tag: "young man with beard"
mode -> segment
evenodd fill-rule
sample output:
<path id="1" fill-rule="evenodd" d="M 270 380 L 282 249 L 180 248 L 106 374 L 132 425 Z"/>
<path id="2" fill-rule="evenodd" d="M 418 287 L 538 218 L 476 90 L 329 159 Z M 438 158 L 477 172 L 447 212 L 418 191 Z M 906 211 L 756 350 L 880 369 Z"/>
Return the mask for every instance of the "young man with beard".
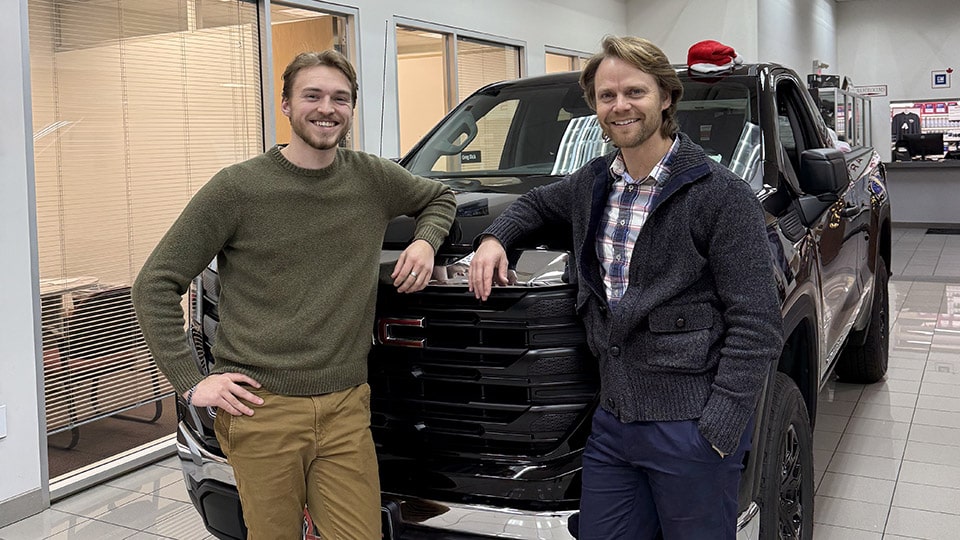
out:
<path id="1" fill-rule="evenodd" d="M 683 85 L 661 50 L 645 39 L 608 37 L 581 74 L 581 84 L 604 132 L 619 150 L 593 161 L 561 181 L 532 191 L 517 201 L 480 236 L 470 269 L 470 289 L 483 301 L 490 296 L 493 283 L 507 284 L 507 249 L 531 231 L 560 224 L 571 227 L 577 267 L 569 272 L 579 285 L 577 305 L 601 374 L 600 398 L 583 456 L 580 539 L 652 540 L 660 531 L 666 540 L 732 540 L 736 537 L 737 490 L 757 399 L 770 364 L 781 352 L 782 336 L 780 310 L 761 206 L 747 184 L 708 157 L 678 129 L 675 114 Z"/>
<path id="2" fill-rule="evenodd" d="M 250 540 L 300 538 L 305 505 L 324 539 L 380 539 L 378 467 L 370 431 L 370 390 L 367 384 L 367 355 L 371 342 L 382 239 L 389 220 L 402 215 L 416 215 L 415 239 L 402 253 L 391 274 L 399 293 L 423 290 L 432 272 L 435 251 L 449 232 L 455 209 L 453 193 L 437 182 L 417 177 L 388 160 L 338 147 L 352 124 L 358 89 L 354 68 L 339 52 L 329 51 L 297 55 L 283 73 L 282 110 L 292 126 L 292 142 L 218 172 L 192 199 L 143 266 L 134 288 L 134 300 L 143 332 L 159 367 L 189 404 L 217 408 L 216 436 L 234 472 Z M 209 376 L 199 375 L 183 334 L 184 320 L 181 299 L 191 280 L 216 256 L 220 280 L 219 325 L 213 350 L 215 364 Z"/>

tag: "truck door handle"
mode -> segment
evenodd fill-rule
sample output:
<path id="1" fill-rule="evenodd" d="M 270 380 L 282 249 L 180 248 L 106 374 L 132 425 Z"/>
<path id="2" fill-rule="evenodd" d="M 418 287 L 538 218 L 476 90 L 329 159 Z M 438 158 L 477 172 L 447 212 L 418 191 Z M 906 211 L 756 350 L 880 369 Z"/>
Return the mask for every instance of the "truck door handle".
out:
<path id="1" fill-rule="evenodd" d="M 861 206 L 847 205 L 840 212 L 840 216 L 844 218 L 854 218 L 858 216 L 863 213 L 863 209 Z"/>

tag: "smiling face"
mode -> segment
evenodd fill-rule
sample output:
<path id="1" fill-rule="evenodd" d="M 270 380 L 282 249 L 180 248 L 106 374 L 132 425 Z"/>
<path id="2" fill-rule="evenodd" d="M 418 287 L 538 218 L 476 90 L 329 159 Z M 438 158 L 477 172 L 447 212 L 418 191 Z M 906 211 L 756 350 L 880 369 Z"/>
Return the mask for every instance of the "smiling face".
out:
<path id="1" fill-rule="evenodd" d="M 333 151 L 348 132 L 352 123 L 353 113 L 352 87 L 347 77 L 339 69 L 324 65 L 320 65 L 302 69 L 297 73 L 288 96 L 282 100 L 281 107 L 283 114 L 289 118 L 293 134 L 290 146 L 295 147 L 306 145 L 320 151 Z"/>
<path id="2" fill-rule="evenodd" d="M 653 76 L 616 57 L 606 57 L 598 66 L 594 83 L 597 115 L 600 125 L 612 142 L 622 149 L 638 148 L 653 137 L 658 140 L 664 137 L 660 133 L 663 111 L 671 105 L 670 96 L 662 93 Z"/>

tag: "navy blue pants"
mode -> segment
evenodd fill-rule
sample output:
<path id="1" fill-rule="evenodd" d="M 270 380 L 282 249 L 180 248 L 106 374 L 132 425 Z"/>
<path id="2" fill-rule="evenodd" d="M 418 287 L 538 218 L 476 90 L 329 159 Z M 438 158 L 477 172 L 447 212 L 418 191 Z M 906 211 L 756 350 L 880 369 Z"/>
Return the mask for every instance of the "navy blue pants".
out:
<path id="1" fill-rule="evenodd" d="M 592 432 L 586 444 L 583 459 L 583 485 L 579 529 L 579 540 L 653 540 L 661 530 L 664 540 L 736 540 L 737 498 L 744 454 L 749 447 L 752 427 L 746 429 L 736 452 L 722 458 L 699 432 L 696 420 L 665 422 L 643 422 L 623 423 L 610 413 L 598 407 L 593 419 Z"/>

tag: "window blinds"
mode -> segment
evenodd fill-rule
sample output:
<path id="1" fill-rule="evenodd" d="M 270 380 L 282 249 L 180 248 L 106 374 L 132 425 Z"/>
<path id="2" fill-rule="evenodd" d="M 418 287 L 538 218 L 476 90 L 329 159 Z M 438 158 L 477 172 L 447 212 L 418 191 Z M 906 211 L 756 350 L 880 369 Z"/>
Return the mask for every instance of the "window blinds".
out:
<path id="1" fill-rule="evenodd" d="M 503 80 L 514 79 L 520 77 L 520 48 L 512 46 L 481 41 L 462 37 L 457 38 L 457 74 L 459 102 L 484 85 Z"/>
<path id="2" fill-rule="evenodd" d="M 220 168 L 262 152 L 262 116 L 256 3 L 236 0 L 29 0 L 30 46 L 45 393 L 48 433 L 55 433 L 168 396 L 173 390 L 155 368 L 132 314 L 129 287 L 147 256 L 192 195 Z"/>

